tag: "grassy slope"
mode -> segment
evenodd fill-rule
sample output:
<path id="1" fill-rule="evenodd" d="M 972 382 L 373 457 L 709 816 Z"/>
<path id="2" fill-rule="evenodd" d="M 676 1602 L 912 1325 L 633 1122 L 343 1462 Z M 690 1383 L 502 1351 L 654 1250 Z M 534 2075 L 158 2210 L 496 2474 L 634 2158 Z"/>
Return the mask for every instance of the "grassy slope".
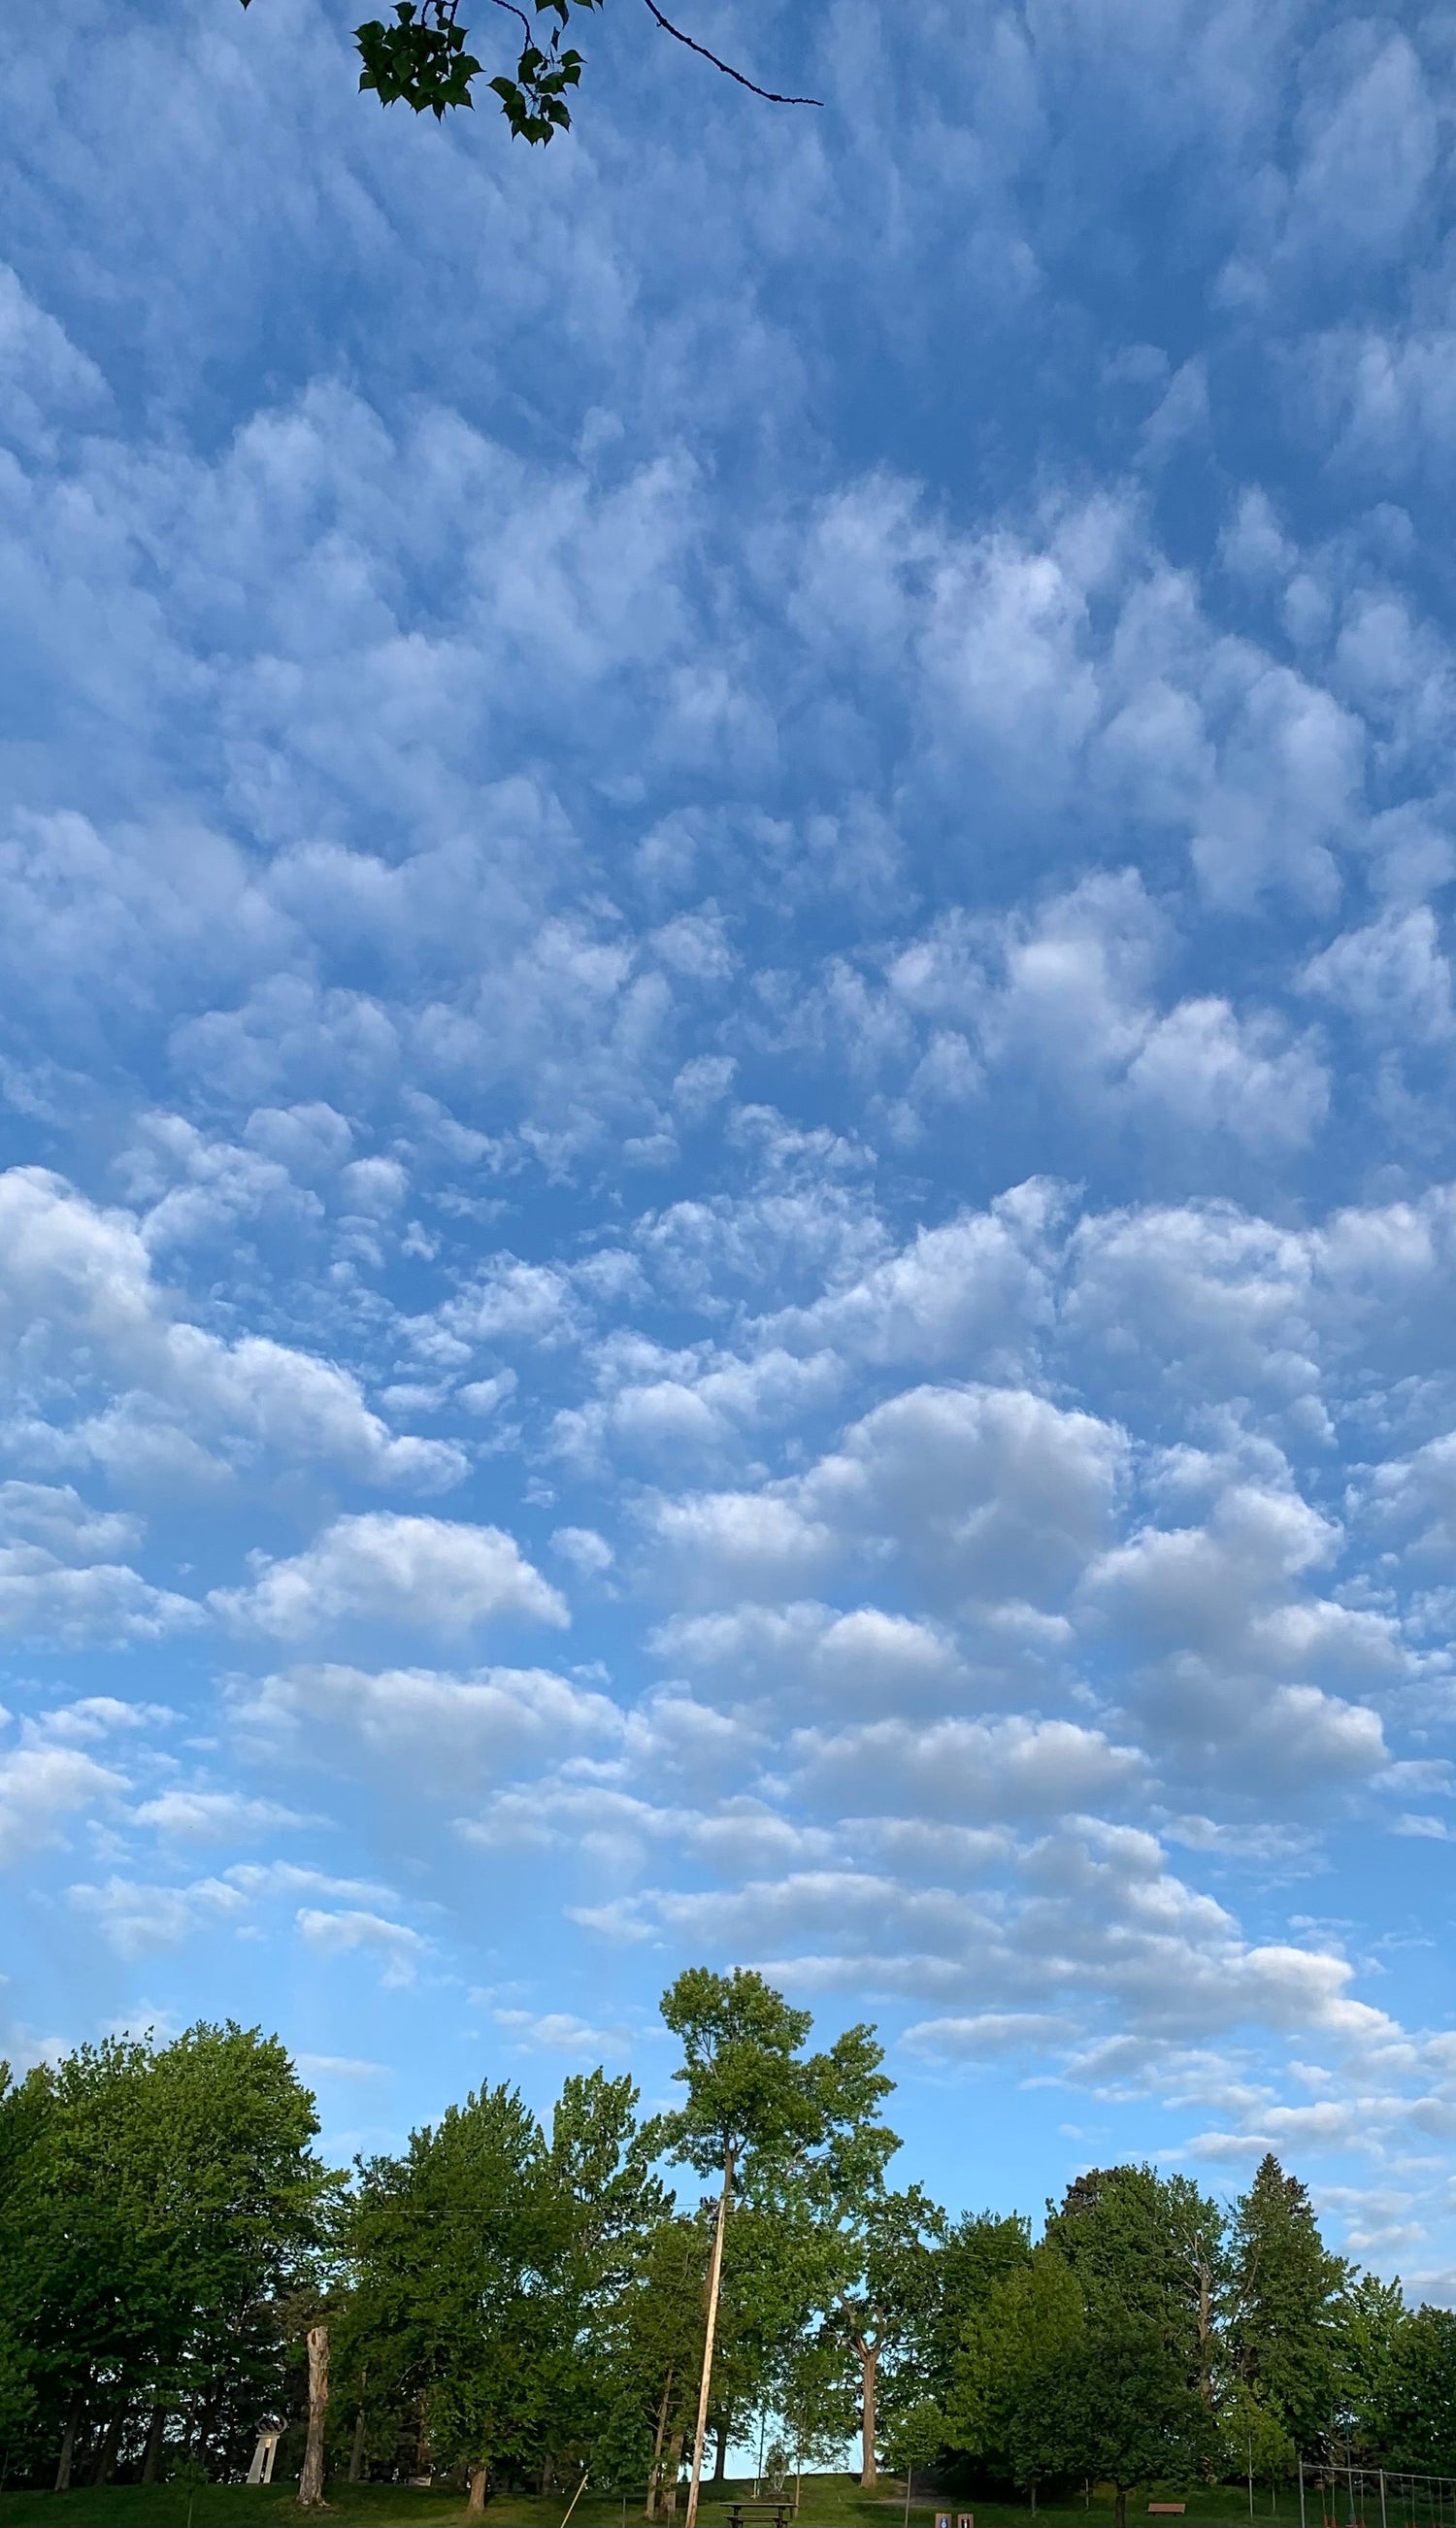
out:
<path id="1" fill-rule="evenodd" d="M 63 2497 L 35 2491 L 0 2494 L 0 2528 L 296 2528 L 301 2519 L 291 2484 L 263 2488 L 175 2485 L 149 2490 L 120 2487 L 98 2491 L 79 2488 Z M 458 2493 L 387 2485 L 355 2486 L 332 2480 L 329 2489 L 329 2528 L 452 2528 L 465 2514 Z M 800 2517 L 806 2528 L 897 2528 L 905 2509 L 888 2477 L 878 2498 L 862 2494 L 848 2476 L 806 2478 Z M 976 2528 L 1029 2528 L 1028 2506 L 979 2502 L 944 2493 L 931 2500 L 914 2499 L 910 2528 L 933 2528 L 937 2513 L 973 2511 Z M 486 2528 L 561 2528 L 567 2497 L 499 2496 L 488 2505 Z M 1198 2491 L 1187 2498 L 1188 2528 L 1248 2528 L 1247 2494 L 1242 2486 Z M 622 2501 L 585 2498 L 577 2505 L 571 2528 L 623 2528 Z M 1088 2528 L 1088 2512 L 1080 2502 L 1071 2507 L 1041 2506 L 1036 2517 L 1048 2528 Z M 703 2500 L 702 2528 L 728 2528 L 726 2509 L 718 2499 Z M 1298 2528 L 1297 2499 L 1289 2493 L 1280 2497 L 1276 2528 Z M 1109 2528 L 1112 2498 L 1093 2496 L 1091 2528 Z M 1128 2528 L 1146 2521 L 1146 2495 L 1128 2498 Z M 1257 2528 L 1271 2528 L 1268 2491 L 1257 2496 Z M 642 2528 L 641 2502 L 627 2502 L 626 2528 Z M 729 2487 L 729 2495 L 752 2493 L 748 2484 Z"/>

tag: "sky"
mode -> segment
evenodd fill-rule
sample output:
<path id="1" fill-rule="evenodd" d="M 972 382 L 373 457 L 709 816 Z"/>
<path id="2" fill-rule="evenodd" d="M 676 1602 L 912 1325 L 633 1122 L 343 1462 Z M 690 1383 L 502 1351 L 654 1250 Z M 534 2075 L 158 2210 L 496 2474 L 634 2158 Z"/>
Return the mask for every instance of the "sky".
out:
<path id="1" fill-rule="evenodd" d="M 674 2058 L 655 2005 L 684 1964 L 756 1965 L 832 2033 L 869 2018 L 887 2045 L 901 2170 L 953 2206 L 1038 2209 L 1081 2166 L 1144 2154 L 1231 2197 L 1268 2147 L 1310 2183 L 1332 2239 L 1417 2295 L 1456 2298 L 1452 1550 L 1456 1535 L 1456 1019 L 1452 1002 L 1456 21 L 1288 0 L 682 0 L 694 32 L 809 109 L 764 106 L 664 38 L 632 0 L 589 20 L 576 131 L 530 152 L 488 111 L 439 126 L 356 95 L 347 8 L 313 0 L 80 0 L 35 14 L 7 64 L 0 194 L 0 2046 L 18 2067 L 106 2032 L 235 2015 L 294 2048 L 338 2157 L 388 2147 L 486 2080 L 540 2103 L 598 2059 L 663 2099 Z"/>

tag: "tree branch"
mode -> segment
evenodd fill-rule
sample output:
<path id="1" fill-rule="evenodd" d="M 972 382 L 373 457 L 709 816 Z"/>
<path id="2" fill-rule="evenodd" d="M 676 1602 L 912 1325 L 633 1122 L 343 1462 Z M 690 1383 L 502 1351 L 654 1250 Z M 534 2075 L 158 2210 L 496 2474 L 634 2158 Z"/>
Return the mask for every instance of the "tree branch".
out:
<path id="1" fill-rule="evenodd" d="M 531 39 L 533 31 L 529 21 L 521 9 L 513 5 L 513 0 L 495 0 L 495 4 L 517 18 L 522 26 L 528 44 Z"/>
<path id="2" fill-rule="evenodd" d="M 822 107 L 822 101 L 811 97 L 782 95 L 763 88 L 672 24 L 653 0 L 644 0 L 649 12 L 660 28 L 688 48 L 706 60 L 723 74 L 764 101 L 789 105 Z"/>

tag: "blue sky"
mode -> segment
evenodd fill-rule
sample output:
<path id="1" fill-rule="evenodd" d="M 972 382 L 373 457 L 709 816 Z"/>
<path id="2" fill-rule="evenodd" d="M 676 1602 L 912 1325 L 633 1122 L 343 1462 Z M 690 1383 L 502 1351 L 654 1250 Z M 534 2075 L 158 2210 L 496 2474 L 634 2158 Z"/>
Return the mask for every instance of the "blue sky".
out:
<path id="1" fill-rule="evenodd" d="M 1034 2208 L 1079 2165 L 1144 2151 L 1231 2192 L 1268 2145 L 1306 2176 L 1351 2252 L 1439 2297 L 1456 2289 L 1456 2040 L 1450 1972 L 1456 1190 L 1449 918 L 1453 810 L 1451 21 L 1438 13 L 1163 1 L 694 6 L 694 30 L 823 111 L 774 112 L 688 59 L 625 0 L 593 24 L 577 132 L 530 155 L 485 113 L 440 130 L 354 96 L 347 11 L 316 0 L 80 0 L 35 19 L 7 76 L 0 290 L 0 1859 L 6 1865 L 0 2039 L 18 2062 L 112 2028 L 233 2013 L 279 2027 L 316 2080 L 335 2150 L 381 2147 L 486 2077 L 545 2097 L 574 2064 L 631 2062 L 653 2097 L 671 2066 L 655 1997 L 683 1962 L 758 1963 L 831 2027 L 871 2016 L 888 2042 L 907 2166 L 953 2202 Z"/>

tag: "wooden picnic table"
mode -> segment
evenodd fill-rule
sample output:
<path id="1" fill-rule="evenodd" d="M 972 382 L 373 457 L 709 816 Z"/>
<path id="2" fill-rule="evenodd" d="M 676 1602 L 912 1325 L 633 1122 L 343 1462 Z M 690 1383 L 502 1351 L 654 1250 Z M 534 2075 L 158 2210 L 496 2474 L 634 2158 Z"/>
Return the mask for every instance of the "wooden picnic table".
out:
<path id="1" fill-rule="evenodd" d="M 729 2506 L 729 2528 L 788 2528 L 788 2523 L 795 2515 L 796 2505 L 791 2498 L 760 2501 L 733 2501 Z"/>

